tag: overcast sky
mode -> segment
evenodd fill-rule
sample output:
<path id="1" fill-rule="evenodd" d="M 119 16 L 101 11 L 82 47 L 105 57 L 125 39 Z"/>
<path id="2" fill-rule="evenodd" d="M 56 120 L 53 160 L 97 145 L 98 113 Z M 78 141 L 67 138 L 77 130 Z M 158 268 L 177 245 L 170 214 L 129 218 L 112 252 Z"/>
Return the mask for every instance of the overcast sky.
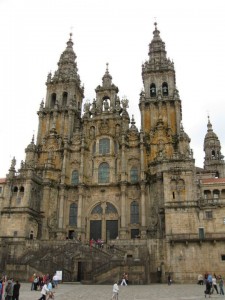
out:
<path id="1" fill-rule="evenodd" d="M 129 101 L 129 111 L 130 115 L 134 114 L 136 125 L 140 128 L 140 117 L 138 105 L 140 92 L 143 86 L 141 75 L 141 65 L 148 57 L 148 46 L 153 36 L 154 22 L 157 21 L 161 37 L 166 44 L 167 56 L 174 61 L 176 73 L 177 86 L 182 102 L 183 127 L 191 139 L 191 146 L 197 166 L 202 167 L 204 155 L 203 148 L 204 137 L 207 131 L 207 115 L 209 115 L 214 131 L 221 141 L 222 153 L 225 154 L 225 24 L 225 0 L 212 1 L 206 0 L 193 1 L 169 0 L 160 1 L 142 0 L 112 0 L 51 0 L 0 0 L 0 104 L 0 138 L 1 142 L 0 163 L 0 178 L 5 176 L 15 155 L 17 162 L 16 168 L 20 168 L 20 162 L 26 158 L 24 150 L 31 140 L 33 134 L 37 135 L 38 121 L 37 114 L 41 101 L 46 95 L 46 88 L 45 84 L 48 72 L 56 70 L 60 54 L 64 51 L 71 31 L 73 34 L 74 50 L 77 56 L 77 63 L 81 80 L 85 88 L 85 99 L 92 101 L 95 96 L 95 88 L 102 83 L 102 77 L 105 72 L 106 63 L 109 63 L 109 71 L 113 78 L 113 83 L 118 86 L 120 99 L 125 95 Z"/>

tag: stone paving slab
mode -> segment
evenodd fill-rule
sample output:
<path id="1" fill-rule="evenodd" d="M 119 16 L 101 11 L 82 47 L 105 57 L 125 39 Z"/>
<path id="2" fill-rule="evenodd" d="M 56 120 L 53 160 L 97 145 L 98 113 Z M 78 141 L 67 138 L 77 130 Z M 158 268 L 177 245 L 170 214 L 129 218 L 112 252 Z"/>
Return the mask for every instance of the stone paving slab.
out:
<path id="1" fill-rule="evenodd" d="M 183 300 L 194 299 L 205 299 L 204 290 L 206 286 L 202 286 L 195 284 L 172 284 L 170 287 L 166 284 L 152 284 L 148 285 L 137 285 L 119 286 L 120 289 L 119 294 L 119 300 L 175 300 L 179 299 Z M 73 284 L 61 283 L 57 289 L 53 289 L 55 292 L 55 300 L 68 300 L 72 299 L 77 300 L 110 300 L 112 296 L 112 285 L 91 285 Z M 35 300 L 39 299 L 41 295 L 39 291 L 31 291 L 30 288 L 31 287 L 30 283 L 21 283 L 20 300 Z M 210 299 L 225 298 L 221 295 L 213 294 Z"/>

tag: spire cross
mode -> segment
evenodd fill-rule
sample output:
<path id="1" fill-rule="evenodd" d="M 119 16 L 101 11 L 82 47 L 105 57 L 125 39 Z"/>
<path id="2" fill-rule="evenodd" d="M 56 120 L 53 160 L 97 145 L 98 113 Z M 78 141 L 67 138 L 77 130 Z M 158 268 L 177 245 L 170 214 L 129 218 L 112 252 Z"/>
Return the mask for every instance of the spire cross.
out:
<path id="1" fill-rule="evenodd" d="M 69 36 L 70 34 L 70 39 L 72 39 L 72 34 L 73 36 L 72 30 L 73 32 L 73 26 L 71 26 L 70 28 L 70 32 Z"/>

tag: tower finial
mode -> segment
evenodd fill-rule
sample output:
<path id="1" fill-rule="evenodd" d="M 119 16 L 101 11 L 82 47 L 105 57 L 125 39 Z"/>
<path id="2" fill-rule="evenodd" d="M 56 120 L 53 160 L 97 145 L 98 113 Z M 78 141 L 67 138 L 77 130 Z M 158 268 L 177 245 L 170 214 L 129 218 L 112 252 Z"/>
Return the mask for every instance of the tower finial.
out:
<path id="1" fill-rule="evenodd" d="M 108 69 L 109 63 L 107 61 L 106 66 L 106 73 L 108 73 Z"/>

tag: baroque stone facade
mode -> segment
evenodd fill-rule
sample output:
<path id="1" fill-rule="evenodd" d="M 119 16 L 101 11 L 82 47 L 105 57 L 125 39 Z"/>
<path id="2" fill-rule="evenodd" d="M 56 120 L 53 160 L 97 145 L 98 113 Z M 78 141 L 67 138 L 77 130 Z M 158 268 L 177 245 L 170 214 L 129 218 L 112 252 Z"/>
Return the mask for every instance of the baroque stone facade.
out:
<path id="1" fill-rule="evenodd" d="M 112 79 L 107 66 L 100 85 L 95 88 L 96 96 L 92 103 L 83 103 L 84 91 L 80 80 L 71 35 L 68 42 L 65 51 L 61 54 L 56 72 L 48 75 L 46 83 L 47 89 L 46 98 L 41 104 L 38 112 L 39 122 L 36 144 L 34 138 L 25 150 L 26 156 L 17 172 L 15 168 L 16 162 L 14 158 L 6 178 L 1 183 L 0 249 L 4 268 L 15 259 L 20 259 L 26 252 L 27 242 L 32 252 L 39 242 L 47 243 L 51 249 L 63 241 L 66 250 L 68 240 L 79 240 L 83 244 L 87 243 L 91 238 L 104 240 L 108 245 L 113 245 L 125 253 L 125 257 L 133 261 L 133 275 L 139 267 L 143 274 L 143 265 L 134 267 L 139 259 L 148 264 L 141 282 L 164 281 L 169 271 L 173 276 L 175 281 L 188 281 L 196 280 L 198 274 L 210 271 L 224 274 L 225 252 L 225 168 L 219 139 L 213 130 L 209 119 L 204 144 L 205 157 L 203 169 L 197 168 L 190 145 L 190 139 L 182 125 L 182 104 L 176 84 L 176 76 L 173 62 L 168 57 L 156 23 L 152 40 L 149 45 L 149 59 L 142 66 L 143 89 L 140 95 L 139 104 L 141 119 L 140 130 L 136 127 L 134 117 L 128 116 L 128 99 L 120 99 L 118 87 L 112 83 Z M 7 244 L 7 254 L 4 250 Z"/>

